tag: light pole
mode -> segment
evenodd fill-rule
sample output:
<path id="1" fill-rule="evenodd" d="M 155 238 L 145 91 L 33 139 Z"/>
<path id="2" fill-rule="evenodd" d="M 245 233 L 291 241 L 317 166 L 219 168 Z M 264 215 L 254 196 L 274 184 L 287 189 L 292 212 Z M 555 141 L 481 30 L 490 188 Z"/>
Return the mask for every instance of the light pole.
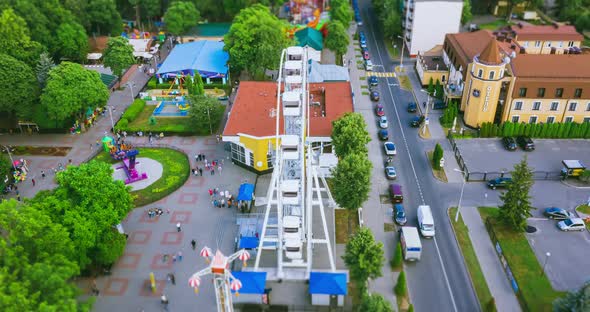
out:
<path id="1" fill-rule="evenodd" d="M 134 97 L 135 98 L 133 89 L 134 83 L 130 82 L 129 81 L 126 85 L 129 87 L 130 87 L 132 102 L 134 101 Z"/>
<path id="2" fill-rule="evenodd" d="M 424 125 L 422 129 L 422 134 L 425 135 L 427 127 L 429 122 L 428 118 L 429 108 L 431 101 L 431 97 L 428 91 L 423 89 L 420 90 L 420 91 L 428 94 L 428 98 L 426 106 L 426 108 L 424 116 L 425 117 L 424 121 Z M 434 92 L 434 96 L 436 96 L 436 89 Z M 418 102 L 417 105 L 419 105 Z"/>
<path id="3" fill-rule="evenodd" d="M 402 39 L 402 47 L 400 61 L 400 70 L 401 68 L 403 72 L 403 58 L 405 46 L 405 41 L 403 37 L 398 35 L 397 37 L 400 39 Z"/>
<path id="4" fill-rule="evenodd" d="M 455 217 L 455 223 L 458 222 L 458 219 L 460 211 L 462 199 L 464 193 L 464 189 L 466 182 L 465 176 L 465 172 L 455 168 L 454 171 L 459 172 L 461 173 L 463 177 L 463 181 L 461 189 L 459 201 L 456 214 Z"/>
<path id="5" fill-rule="evenodd" d="M 543 275 L 545 271 L 546 267 L 546 266 L 551 255 L 551 254 L 552 253 L 548 252 L 544 255 L 546 255 L 545 261 L 543 267 L 542 272 L 541 270 L 541 275 Z"/>
<path id="6" fill-rule="evenodd" d="M 114 132 L 114 123 L 112 113 L 112 108 L 114 107 L 110 106 L 107 106 L 108 110 L 109 110 L 109 114 L 112 127 L 111 130 L 112 131 Z"/>

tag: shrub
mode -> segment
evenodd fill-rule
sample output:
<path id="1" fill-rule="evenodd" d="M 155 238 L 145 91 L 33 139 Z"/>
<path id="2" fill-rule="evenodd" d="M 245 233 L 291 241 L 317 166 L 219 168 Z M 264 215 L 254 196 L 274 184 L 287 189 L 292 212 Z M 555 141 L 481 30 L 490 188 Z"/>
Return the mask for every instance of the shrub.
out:
<path id="1" fill-rule="evenodd" d="M 579 175 L 579 180 L 580 180 L 584 182 L 589 182 L 590 180 L 590 170 L 586 169 Z"/>
<path id="2" fill-rule="evenodd" d="M 129 121 L 125 118 L 121 118 L 117 124 L 116 123 L 115 129 L 118 130 L 122 131 L 126 131 L 128 126 Z"/>
<path id="3" fill-rule="evenodd" d="M 135 120 L 143 110 L 146 104 L 145 100 L 140 99 L 136 99 L 127 109 L 123 115 L 122 118 L 124 118 L 131 122 Z"/>
<path id="4" fill-rule="evenodd" d="M 441 169 L 440 165 L 440 161 L 443 157 L 443 150 L 441 146 L 437 143 L 434 150 L 433 154 L 433 158 L 432 160 L 434 169 L 439 170 Z"/>
<path id="5" fill-rule="evenodd" d="M 397 282 L 396 287 L 395 285 L 394 291 L 397 296 L 405 296 L 407 292 L 407 288 L 406 281 L 405 273 L 406 272 L 402 271 L 399 276 Z"/>
<path id="6" fill-rule="evenodd" d="M 497 310 L 495 303 L 495 299 L 492 297 L 486 304 L 485 308 L 485 312 L 496 312 Z"/>
<path id="7" fill-rule="evenodd" d="M 407 312 L 414 312 L 414 309 L 413 304 L 410 304 L 408 308 Z"/>
<path id="8" fill-rule="evenodd" d="M 400 269 L 402 266 L 402 251 L 401 244 L 398 240 L 398 242 L 396 246 L 395 253 L 391 263 L 392 268 L 395 269 Z"/>

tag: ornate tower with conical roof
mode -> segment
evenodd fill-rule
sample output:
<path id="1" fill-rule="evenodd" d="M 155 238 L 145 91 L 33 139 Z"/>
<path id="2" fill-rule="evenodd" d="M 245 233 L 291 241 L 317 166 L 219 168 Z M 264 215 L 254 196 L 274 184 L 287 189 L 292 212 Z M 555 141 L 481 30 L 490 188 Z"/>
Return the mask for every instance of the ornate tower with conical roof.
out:
<path id="1" fill-rule="evenodd" d="M 487 45 L 480 54 L 474 57 L 473 61 L 468 67 L 467 75 L 461 104 L 461 108 L 464 112 L 464 121 L 467 126 L 476 128 L 485 122 L 493 122 L 497 107 L 503 78 L 504 78 L 507 61 L 501 56 L 498 44 L 495 38 L 491 38 Z"/>

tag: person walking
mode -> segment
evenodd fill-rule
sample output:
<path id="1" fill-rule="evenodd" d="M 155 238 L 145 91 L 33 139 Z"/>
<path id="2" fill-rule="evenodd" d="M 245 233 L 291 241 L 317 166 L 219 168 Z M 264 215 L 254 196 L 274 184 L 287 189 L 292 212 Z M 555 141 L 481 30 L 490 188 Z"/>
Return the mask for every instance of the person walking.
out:
<path id="1" fill-rule="evenodd" d="M 45 174 L 44 170 L 41 170 L 41 176 L 43 180 L 45 178 Z"/>
<path id="2" fill-rule="evenodd" d="M 36 182 L 34 178 L 31 179 L 31 180 L 33 187 L 35 186 Z"/>
<path id="3" fill-rule="evenodd" d="M 179 221 L 176 225 L 177 229 L 177 232 L 181 232 L 181 224 Z"/>
<path id="4" fill-rule="evenodd" d="M 218 169 L 217 167 L 219 173 L 220 175 L 222 171 L 222 167 L 219 163 L 218 165 Z"/>
<path id="5" fill-rule="evenodd" d="M 182 251 L 178 251 L 177 256 L 177 258 L 179 262 L 182 261 L 183 254 L 182 256 Z"/>
<path id="6" fill-rule="evenodd" d="M 199 174 L 201 176 L 203 176 L 203 169 L 202 168 L 198 168 Z"/>
<path id="7" fill-rule="evenodd" d="M 172 284 L 175 285 L 175 275 L 172 273 L 170 273 L 170 279 Z"/>
<path id="8" fill-rule="evenodd" d="M 192 249 L 195 250 L 196 248 L 196 242 L 193 238 L 191 241 L 191 243 Z"/>
<path id="9" fill-rule="evenodd" d="M 98 296 L 100 292 L 100 290 L 98 288 L 97 283 L 95 278 L 92 283 L 92 293 L 96 296 Z"/>

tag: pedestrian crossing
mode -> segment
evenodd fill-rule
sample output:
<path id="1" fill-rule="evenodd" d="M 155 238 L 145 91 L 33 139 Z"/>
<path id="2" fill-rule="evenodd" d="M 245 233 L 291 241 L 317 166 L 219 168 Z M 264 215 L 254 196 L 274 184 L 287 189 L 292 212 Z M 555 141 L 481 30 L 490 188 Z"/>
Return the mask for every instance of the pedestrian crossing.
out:
<path id="1" fill-rule="evenodd" d="M 392 78 L 396 77 L 396 74 L 393 72 L 366 72 L 366 75 L 369 76 L 374 76 L 382 78 Z"/>

